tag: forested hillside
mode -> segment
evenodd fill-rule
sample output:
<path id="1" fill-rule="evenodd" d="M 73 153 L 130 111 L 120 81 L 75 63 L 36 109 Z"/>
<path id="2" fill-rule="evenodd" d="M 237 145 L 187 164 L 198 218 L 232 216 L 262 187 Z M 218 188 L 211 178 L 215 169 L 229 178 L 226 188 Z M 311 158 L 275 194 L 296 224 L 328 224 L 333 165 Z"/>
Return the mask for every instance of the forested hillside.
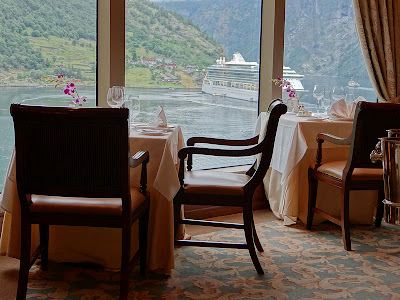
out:
<path id="1" fill-rule="evenodd" d="M 96 41 L 96 0 L 71 0 L 67 1 L 51 0 L 0 0 L 0 84 L 38 83 L 43 75 L 60 73 L 82 79 L 87 85 L 95 83 Z M 196 84 L 193 77 L 185 73 L 179 74 L 179 70 L 184 70 L 187 65 L 195 66 L 196 70 L 204 68 L 215 62 L 216 58 L 225 54 L 221 46 L 190 20 L 186 20 L 180 15 L 150 2 L 146 0 L 126 0 L 126 43 L 127 79 L 129 85 L 143 85 L 150 86 L 159 84 L 161 78 L 176 78 L 176 84 L 184 82 L 191 86 Z M 174 65 L 173 74 L 169 77 L 162 71 L 153 70 L 156 65 L 147 65 L 143 62 L 157 59 L 157 63 Z"/>
<path id="2" fill-rule="evenodd" d="M 63 73 L 70 76 L 82 77 L 82 71 L 87 73 L 88 79 L 94 80 L 94 68 L 96 29 L 96 0 L 81 1 L 77 0 L 62 1 L 48 0 L 0 0 L 0 67 L 3 71 L 1 73 L 0 82 L 26 81 L 31 83 L 38 80 L 48 72 L 53 73 Z M 75 64 L 79 63 L 84 65 L 80 68 Z"/>
<path id="3" fill-rule="evenodd" d="M 247 61 L 259 61 L 259 50 L 261 10 L 261 0 L 205 0 L 199 1 L 185 0 L 183 1 L 166 1 L 156 2 L 161 5 L 184 16 L 185 18 L 192 19 L 194 23 L 199 25 L 201 29 L 205 30 L 209 35 L 222 44 L 230 58 L 235 51 L 239 51 Z"/>
<path id="4" fill-rule="evenodd" d="M 300 73 L 305 74 L 341 75 L 351 77 L 362 77 L 367 75 L 354 27 L 354 18 L 351 0 L 286 0 L 285 55 L 285 64 Z M 239 51 L 247 61 L 257 61 L 259 56 L 260 14 L 261 0 L 205 0 L 201 1 L 187 0 L 180 1 L 158 0 L 158 4 L 177 12 L 191 19 L 211 36 L 222 44 L 225 50 L 231 58 L 233 52 Z"/>

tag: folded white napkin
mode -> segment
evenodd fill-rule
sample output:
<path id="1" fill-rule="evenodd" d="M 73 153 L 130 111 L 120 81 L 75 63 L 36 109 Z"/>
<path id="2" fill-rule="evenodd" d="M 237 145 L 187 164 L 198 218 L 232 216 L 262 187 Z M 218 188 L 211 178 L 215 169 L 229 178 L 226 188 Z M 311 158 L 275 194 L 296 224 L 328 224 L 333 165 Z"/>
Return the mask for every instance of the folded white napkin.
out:
<path id="1" fill-rule="evenodd" d="M 166 116 L 164 110 L 162 105 L 158 106 L 156 116 L 156 120 L 153 122 L 149 123 L 150 126 L 161 127 L 166 127 L 167 125 L 167 121 Z"/>
<path id="2" fill-rule="evenodd" d="M 335 102 L 332 106 L 329 112 L 328 111 L 329 118 L 336 119 L 350 119 L 354 118 L 355 111 L 357 103 L 360 101 L 366 101 L 364 97 L 360 96 L 353 102 L 347 102 L 346 103 L 344 99 L 341 99 Z"/>

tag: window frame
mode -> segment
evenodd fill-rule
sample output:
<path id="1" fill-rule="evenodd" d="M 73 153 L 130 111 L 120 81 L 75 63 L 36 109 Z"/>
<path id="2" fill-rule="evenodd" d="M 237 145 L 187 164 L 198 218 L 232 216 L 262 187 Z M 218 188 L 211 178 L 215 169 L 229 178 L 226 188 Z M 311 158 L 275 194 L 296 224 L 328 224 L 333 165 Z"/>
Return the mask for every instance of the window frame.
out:
<path id="1" fill-rule="evenodd" d="M 97 105 L 103 107 L 107 107 L 106 96 L 109 87 L 116 85 L 125 86 L 125 0 L 98 0 L 97 6 L 97 35 Z M 281 98 L 281 89 L 271 83 L 271 79 L 282 75 L 283 71 L 284 41 L 285 15 L 285 0 L 262 0 L 261 13 L 260 62 L 260 75 L 259 80 L 260 84 L 258 108 L 259 112 L 266 110 L 270 102 L 276 98 Z"/>

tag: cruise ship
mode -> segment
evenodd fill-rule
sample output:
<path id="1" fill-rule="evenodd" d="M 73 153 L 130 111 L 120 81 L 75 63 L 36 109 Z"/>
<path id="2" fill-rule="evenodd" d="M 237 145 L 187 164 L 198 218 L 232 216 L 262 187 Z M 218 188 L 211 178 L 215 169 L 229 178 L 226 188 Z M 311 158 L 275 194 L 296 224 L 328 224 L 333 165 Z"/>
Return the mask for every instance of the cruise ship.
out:
<path id="1" fill-rule="evenodd" d="M 226 62 L 224 57 L 219 58 L 216 62 L 216 64 L 209 67 L 206 75 L 203 81 L 202 88 L 202 92 L 214 95 L 222 96 L 250 101 L 258 101 L 259 77 L 259 64 L 256 62 L 246 62 L 239 52 L 234 53 L 231 61 Z M 283 78 L 289 81 L 300 98 L 302 92 L 305 92 L 304 88 L 300 80 L 305 76 L 300 75 L 288 67 L 284 67 L 283 74 Z M 284 93 L 283 98 L 287 98 L 288 96 Z"/>

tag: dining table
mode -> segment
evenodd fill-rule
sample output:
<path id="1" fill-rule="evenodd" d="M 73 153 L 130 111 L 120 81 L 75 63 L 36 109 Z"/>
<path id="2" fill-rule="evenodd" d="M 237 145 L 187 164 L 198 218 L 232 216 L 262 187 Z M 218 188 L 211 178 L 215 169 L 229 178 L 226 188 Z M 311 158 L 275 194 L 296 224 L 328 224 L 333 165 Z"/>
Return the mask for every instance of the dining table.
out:
<path id="1" fill-rule="evenodd" d="M 301 117 L 293 113 L 286 113 L 279 120 L 270 167 L 264 179 L 264 187 L 272 212 L 287 225 L 295 224 L 299 220 L 305 224 L 307 219 L 308 210 L 308 167 L 316 161 L 317 145 L 316 138 L 318 133 L 328 133 L 340 137 L 347 137 L 351 134 L 353 127 L 353 119 L 333 119 L 326 116 L 321 118 L 311 117 Z M 357 224 L 371 224 L 376 206 L 377 191 L 350 191 L 350 222 Z M 341 191 L 320 181 L 317 196 L 317 207 L 335 216 L 340 216 L 340 205 Z M 346 160 L 349 154 L 350 146 L 341 146 L 326 142 L 322 146 L 322 161 Z M 314 225 L 325 220 L 317 214 L 314 218 Z M 266 115 L 261 113 L 257 123 L 262 122 Z"/>
<path id="2" fill-rule="evenodd" d="M 175 124 L 164 127 L 151 128 L 146 124 L 136 124 L 131 127 L 129 139 L 130 143 L 130 152 L 133 154 L 140 150 L 148 150 L 150 159 L 147 168 L 147 187 L 150 194 L 150 207 L 148 233 L 147 260 L 147 270 L 169 275 L 174 266 L 174 235 L 173 200 L 180 187 L 178 176 L 178 152 L 185 144 L 180 126 Z M 58 262 L 87 263 L 99 264 L 107 269 L 119 269 L 121 260 L 121 243 L 122 233 L 120 228 L 107 228 L 51 225 L 50 229 L 49 246 L 49 260 Z M 0 197 L 0 207 L 5 210 L 2 233 L 0 243 L 0 255 L 5 255 L 16 258 L 20 256 L 20 206 L 16 184 L 15 151 L 13 151 L 6 176 L 2 193 Z M 131 186 L 139 187 L 141 167 L 130 169 Z M 138 249 L 138 225 L 136 221 L 132 230 L 132 253 Z M 32 225 L 32 249 L 36 248 L 39 243 L 39 232 L 38 225 Z M 178 230 L 179 238 L 185 237 L 185 229 L 183 225 Z"/>

